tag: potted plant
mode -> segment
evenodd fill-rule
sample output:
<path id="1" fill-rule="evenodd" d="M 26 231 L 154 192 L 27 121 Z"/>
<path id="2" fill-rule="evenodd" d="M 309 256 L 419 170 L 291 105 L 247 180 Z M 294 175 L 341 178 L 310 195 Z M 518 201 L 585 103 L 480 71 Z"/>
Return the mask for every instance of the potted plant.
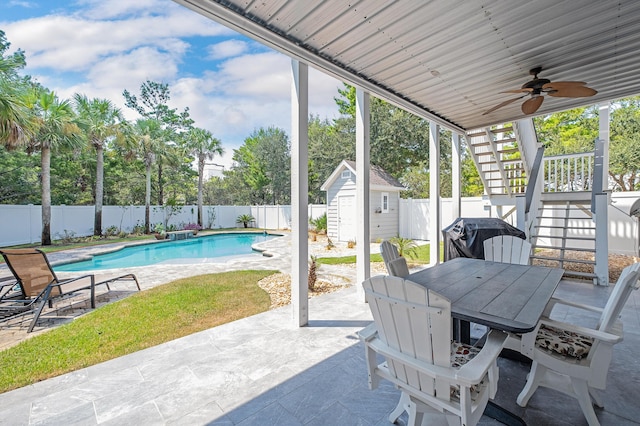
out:
<path id="1" fill-rule="evenodd" d="M 166 234 L 164 225 L 162 223 L 158 223 L 154 226 L 154 230 L 155 238 L 158 240 L 163 240 L 166 238 Z"/>
<path id="2" fill-rule="evenodd" d="M 186 230 L 192 230 L 193 234 L 193 235 L 197 235 L 198 231 L 202 229 L 202 228 L 203 227 L 196 223 L 189 223 L 185 225 L 183 229 Z"/>

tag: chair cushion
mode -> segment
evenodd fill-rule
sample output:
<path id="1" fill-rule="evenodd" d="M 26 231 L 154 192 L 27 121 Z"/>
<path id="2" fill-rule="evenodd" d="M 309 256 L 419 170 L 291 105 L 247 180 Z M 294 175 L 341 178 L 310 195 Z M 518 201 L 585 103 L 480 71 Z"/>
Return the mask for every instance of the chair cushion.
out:
<path id="1" fill-rule="evenodd" d="M 473 346 L 455 341 L 452 341 L 451 346 L 451 351 L 450 362 L 452 367 L 458 369 L 474 358 L 479 353 L 481 349 Z M 460 386 L 450 386 L 450 397 L 453 399 L 460 400 Z M 483 384 L 484 380 L 477 385 L 470 386 L 471 395 L 471 399 L 475 401 L 481 386 Z"/>
<path id="2" fill-rule="evenodd" d="M 480 348 L 473 347 L 473 346 L 455 341 L 452 341 L 451 346 L 451 366 L 455 368 L 460 368 L 476 356 L 480 352 Z"/>
<path id="3" fill-rule="evenodd" d="M 554 327 L 545 325 L 541 325 L 538 333 L 536 337 L 536 346 L 569 357 L 575 358 L 578 360 L 588 355 L 593 343 L 593 339 L 579 334 Z"/>

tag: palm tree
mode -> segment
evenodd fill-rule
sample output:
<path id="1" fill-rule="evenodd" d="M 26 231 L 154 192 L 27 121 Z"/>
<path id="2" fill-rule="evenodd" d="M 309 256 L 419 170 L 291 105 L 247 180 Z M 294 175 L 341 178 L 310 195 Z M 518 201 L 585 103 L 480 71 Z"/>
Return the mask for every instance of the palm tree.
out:
<path id="1" fill-rule="evenodd" d="M 33 124 L 29 111 L 25 103 L 26 89 L 26 80 L 18 78 L 17 71 L 26 65 L 24 53 L 19 50 L 10 55 L 4 56 L 11 44 L 6 40 L 4 31 L 0 30 L 0 143 L 10 149 L 14 148 L 21 144 L 25 143 L 29 136 L 32 136 Z"/>
<path id="2" fill-rule="evenodd" d="M 82 137 L 81 132 L 75 121 L 75 114 L 69 102 L 59 100 L 54 92 L 45 90 L 38 86 L 34 86 L 27 100 L 27 105 L 30 109 L 36 124 L 36 131 L 30 140 L 28 149 L 32 151 L 40 151 L 41 157 L 41 184 L 42 228 L 41 245 L 51 245 L 51 195 L 50 172 L 51 152 L 64 146 L 75 147 L 82 147 Z"/>
<path id="3" fill-rule="evenodd" d="M 197 219 L 198 225 L 203 226 L 203 214 L 202 210 L 203 198 L 203 184 L 205 160 L 212 160 L 215 155 L 222 155 L 224 151 L 221 145 L 221 141 L 213 137 L 212 133 L 204 129 L 198 128 L 192 128 L 185 134 L 185 147 L 189 150 L 190 154 L 196 156 L 198 164 L 198 172 Z"/>
<path id="4" fill-rule="evenodd" d="M 120 110 L 113 105 L 111 101 L 104 99 L 95 98 L 90 100 L 83 94 L 74 94 L 74 100 L 75 108 L 79 118 L 78 123 L 80 127 L 84 132 L 89 143 L 96 151 L 96 167 L 95 202 L 94 236 L 102 236 L 102 212 L 104 193 L 104 149 L 108 140 L 115 138 L 120 130 L 120 124 L 122 120 L 122 115 Z"/>
<path id="5" fill-rule="evenodd" d="M 123 139 L 127 153 L 126 156 L 130 158 L 137 158 L 141 160 L 145 167 L 145 233 L 150 233 L 150 215 L 151 193 L 151 175 L 152 167 L 155 163 L 158 155 L 163 152 L 166 147 L 164 142 L 162 124 L 159 120 L 153 119 L 138 119 L 133 127 L 129 128 Z"/>

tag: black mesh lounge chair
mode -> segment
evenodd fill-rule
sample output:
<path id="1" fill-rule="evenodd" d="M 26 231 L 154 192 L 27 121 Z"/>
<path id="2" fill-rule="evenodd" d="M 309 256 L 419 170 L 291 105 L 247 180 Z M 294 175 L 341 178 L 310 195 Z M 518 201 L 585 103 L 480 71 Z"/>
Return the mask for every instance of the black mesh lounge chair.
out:
<path id="1" fill-rule="evenodd" d="M 134 274 L 128 274 L 95 283 L 95 278 L 93 274 L 62 280 L 58 279 L 43 251 L 36 249 L 8 249 L 0 251 L 16 280 L 14 284 L 5 284 L 0 291 L 0 319 L 8 318 L 17 315 L 21 315 L 34 311 L 34 317 L 27 331 L 32 331 L 46 304 L 51 307 L 54 299 L 72 295 L 81 291 L 89 291 L 90 295 L 91 308 L 95 308 L 95 286 L 105 284 L 110 291 L 109 284 L 119 280 L 133 280 L 140 291 L 139 282 Z"/>

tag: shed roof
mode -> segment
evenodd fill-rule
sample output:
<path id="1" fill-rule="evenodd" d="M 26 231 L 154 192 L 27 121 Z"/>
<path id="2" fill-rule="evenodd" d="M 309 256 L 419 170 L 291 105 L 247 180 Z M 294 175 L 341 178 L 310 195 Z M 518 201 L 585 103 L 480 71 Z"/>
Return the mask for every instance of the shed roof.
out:
<path id="1" fill-rule="evenodd" d="M 375 165 L 370 165 L 370 189 L 377 190 L 400 191 L 406 189 L 399 181 L 380 167 Z M 342 171 L 346 169 L 350 170 L 355 176 L 356 172 L 356 165 L 355 161 L 349 160 L 343 160 L 325 182 L 321 187 L 321 190 L 326 191 L 332 186 L 336 179 L 340 176 Z"/>
<path id="2" fill-rule="evenodd" d="M 313 2 L 304 0 L 174 0 L 237 31 L 245 34 L 291 57 L 372 93 L 422 117 L 433 120 L 460 133 L 489 125 L 508 122 L 526 117 L 520 107 L 523 100 L 516 101 L 488 114 L 482 114 L 496 105 L 521 95 L 503 92 L 518 89 L 530 79 L 529 70 L 539 66 L 544 67 L 539 76 L 555 81 L 583 81 L 599 92 L 595 96 L 586 98 L 564 98 L 547 96 L 536 114 L 544 114 L 611 100 L 640 93 L 640 2 L 636 0 L 603 1 L 599 0 L 487 0 L 483 1 L 419 0 L 390 1 L 386 0 L 328 0 Z"/>

